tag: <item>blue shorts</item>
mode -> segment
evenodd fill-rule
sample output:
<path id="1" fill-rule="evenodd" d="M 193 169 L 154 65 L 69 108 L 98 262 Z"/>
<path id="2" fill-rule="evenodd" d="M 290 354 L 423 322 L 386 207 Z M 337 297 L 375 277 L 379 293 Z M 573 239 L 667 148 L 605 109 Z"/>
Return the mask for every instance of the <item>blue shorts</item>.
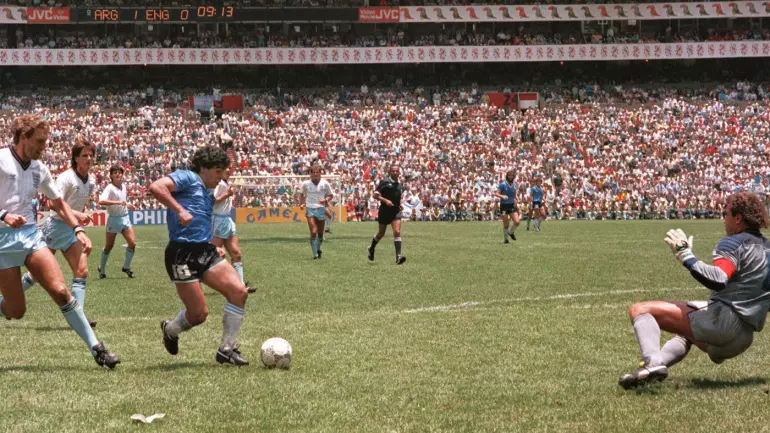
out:
<path id="1" fill-rule="evenodd" d="M 70 247 L 72 245 L 78 241 L 73 229 L 62 220 L 55 219 L 48 217 L 43 224 L 43 234 L 45 242 L 50 250 L 67 251 Z"/>
<path id="2" fill-rule="evenodd" d="M 128 214 L 123 216 L 109 216 L 108 219 L 106 228 L 108 233 L 120 233 L 124 230 L 132 227 Z"/>
<path id="3" fill-rule="evenodd" d="M 226 240 L 236 236 L 236 226 L 234 222 L 229 215 L 214 215 L 213 222 L 213 237 L 214 237 Z"/>
<path id="4" fill-rule="evenodd" d="M 36 224 L 28 224 L 18 229 L 6 228 L 0 229 L 0 269 L 8 269 L 22 266 L 28 256 L 36 251 L 46 247 L 43 237 L 41 232 Z"/>
<path id="5" fill-rule="evenodd" d="M 322 207 L 318 208 L 306 208 L 306 218 L 314 217 L 315 218 L 319 221 L 325 221 L 326 219 L 326 209 L 325 207 Z"/>

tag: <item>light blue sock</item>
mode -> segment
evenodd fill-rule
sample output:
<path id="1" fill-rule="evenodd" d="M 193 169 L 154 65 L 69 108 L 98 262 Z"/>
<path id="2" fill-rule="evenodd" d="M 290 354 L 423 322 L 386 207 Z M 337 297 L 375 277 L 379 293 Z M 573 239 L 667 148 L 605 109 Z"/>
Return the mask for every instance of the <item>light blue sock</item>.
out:
<path id="1" fill-rule="evenodd" d="M 311 247 L 313 254 L 314 258 L 318 256 L 318 248 L 319 244 L 317 236 L 316 238 L 311 239 Z"/>
<path id="2" fill-rule="evenodd" d="M 126 251 L 124 264 L 123 269 L 130 269 L 131 267 L 131 262 L 133 258 L 134 254 L 134 250 L 126 247 Z"/>
<path id="3" fill-rule="evenodd" d="M 29 272 L 28 272 L 23 275 L 22 280 L 22 287 L 25 292 L 35 285 L 36 283 Z"/>
<path id="4" fill-rule="evenodd" d="M 318 239 L 318 245 L 319 251 L 324 241 L 324 237 L 323 236 L 319 236 Z"/>
<path id="5" fill-rule="evenodd" d="M 84 314 L 82 307 L 74 297 L 72 300 L 60 308 L 67 322 L 70 326 L 88 346 L 89 350 L 99 343 Z"/>
<path id="6" fill-rule="evenodd" d="M 106 274 L 106 266 L 108 258 L 110 253 L 103 250 L 101 256 L 101 264 L 100 268 L 102 272 Z"/>
<path id="7" fill-rule="evenodd" d="M 232 263 L 232 264 L 236 271 L 238 275 L 240 280 L 243 284 L 244 280 L 243 273 L 243 266 L 242 262 L 234 262 L 236 263 Z"/>
<path id="8" fill-rule="evenodd" d="M 223 334 L 220 348 L 232 348 L 236 346 L 237 340 L 237 335 L 242 323 L 244 315 L 244 308 L 238 307 L 233 304 L 226 302 L 223 315 Z"/>
<path id="9" fill-rule="evenodd" d="M 86 290 L 86 279 L 82 278 L 74 278 L 72 281 L 72 289 L 71 289 L 73 297 L 75 298 L 82 308 L 84 306 Z"/>

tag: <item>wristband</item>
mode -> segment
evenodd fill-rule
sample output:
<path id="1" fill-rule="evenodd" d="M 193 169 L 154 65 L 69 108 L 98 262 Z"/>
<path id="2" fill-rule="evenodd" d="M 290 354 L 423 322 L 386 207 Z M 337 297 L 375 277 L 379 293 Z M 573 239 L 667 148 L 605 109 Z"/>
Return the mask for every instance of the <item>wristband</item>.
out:
<path id="1" fill-rule="evenodd" d="M 8 214 L 9 212 L 3 209 L 4 210 L 0 210 L 0 221 L 3 221 L 4 223 L 4 219 Z"/>
<path id="2" fill-rule="evenodd" d="M 85 232 L 84 228 L 80 226 L 76 226 L 75 228 L 74 226 L 74 232 L 76 236 L 78 233 Z"/>

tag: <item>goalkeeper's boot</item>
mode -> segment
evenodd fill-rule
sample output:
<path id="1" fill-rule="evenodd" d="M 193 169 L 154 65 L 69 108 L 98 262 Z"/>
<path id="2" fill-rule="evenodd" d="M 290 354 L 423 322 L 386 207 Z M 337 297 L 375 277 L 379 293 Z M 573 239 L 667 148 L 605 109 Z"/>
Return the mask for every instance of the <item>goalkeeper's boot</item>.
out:
<path id="1" fill-rule="evenodd" d="M 239 366 L 249 365 L 249 361 L 242 356 L 238 346 L 231 349 L 222 347 L 217 351 L 216 357 L 216 361 L 221 364 L 227 363 Z"/>
<path id="2" fill-rule="evenodd" d="M 163 342 L 164 346 L 169 354 L 174 355 L 178 354 L 179 349 L 178 346 L 179 341 L 178 337 L 173 337 L 167 334 L 166 327 L 169 323 L 169 321 L 165 320 L 161 322 L 161 326 L 163 337 Z"/>
<path id="3" fill-rule="evenodd" d="M 406 262 L 406 257 L 402 255 L 398 255 L 396 258 L 396 264 L 399 265 L 400 265 Z"/>
<path id="4" fill-rule="evenodd" d="M 371 246 L 367 248 L 369 262 L 374 263 L 375 259 L 374 251 L 371 247 Z"/>
<path id="5" fill-rule="evenodd" d="M 116 365 L 121 362 L 118 356 L 108 351 L 104 344 L 101 342 L 90 349 L 96 362 L 100 366 L 106 366 L 110 369 L 114 369 Z"/>
<path id="6" fill-rule="evenodd" d="M 632 372 L 619 377 L 618 384 L 626 390 L 638 387 L 645 384 L 655 382 L 660 382 L 666 379 L 668 375 L 668 369 L 665 365 L 655 366 L 646 366 L 644 362 L 641 362 L 639 367 Z"/>

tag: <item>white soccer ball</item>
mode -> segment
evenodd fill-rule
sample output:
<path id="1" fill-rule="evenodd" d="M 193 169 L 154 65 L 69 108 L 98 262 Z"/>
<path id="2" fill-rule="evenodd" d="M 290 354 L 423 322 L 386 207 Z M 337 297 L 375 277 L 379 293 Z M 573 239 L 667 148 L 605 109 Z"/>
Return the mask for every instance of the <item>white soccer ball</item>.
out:
<path id="1" fill-rule="evenodd" d="M 274 368 L 289 369 L 291 365 L 292 355 L 292 348 L 288 341 L 277 337 L 266 340 L 261 347 L 261 359 L 264 365 L 269 368 Z"/>

